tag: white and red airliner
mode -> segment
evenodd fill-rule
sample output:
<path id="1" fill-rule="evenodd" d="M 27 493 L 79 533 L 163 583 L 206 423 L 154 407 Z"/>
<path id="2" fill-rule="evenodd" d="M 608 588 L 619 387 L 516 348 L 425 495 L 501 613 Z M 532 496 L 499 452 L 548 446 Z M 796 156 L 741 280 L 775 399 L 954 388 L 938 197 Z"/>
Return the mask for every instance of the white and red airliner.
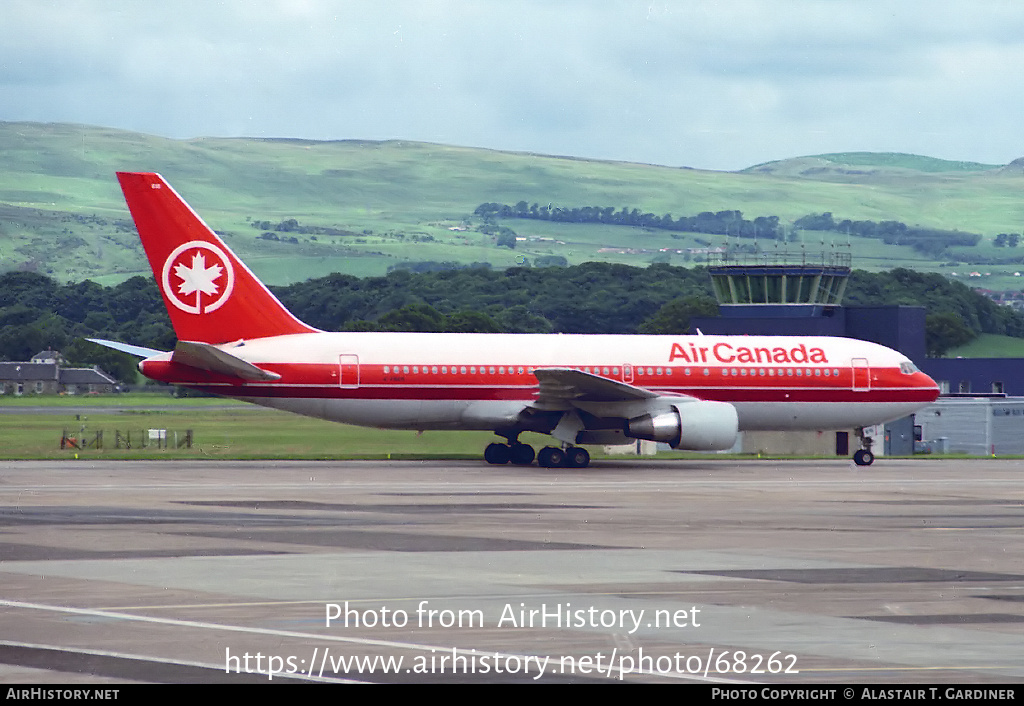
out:
<path id="1" fill-rule="evenodd" d="M 906 416 L 937 398 L 939 387 L 904 355 L 877 344 L 850 339 L 822 337 L 462 334 L 319 331 L 293 316 L 159 174 L 119 172 L 118 177 L 179 340 L 173 352 L 165 352 L 108 341 L 97 341 L 146 358 L 139 365 L 146 377 L 305 415 L 376 428 L 490 430 L 508 443 L 491 443 L 483 453 L 488 463 L 528 465 L 586 467 L 590 454 L 580 445 L 626 443 L 635 439 L 658 440 L 680 450 L 722 450 L 731 448 L 742 430 L 829 430 L 862 427 Z M 549 434 L 559 443 L 538 451 L 517 439 L 525 431 Z M 857 451 L 854 461 L 863 465 L 874 460 L 869 448 Z"/>

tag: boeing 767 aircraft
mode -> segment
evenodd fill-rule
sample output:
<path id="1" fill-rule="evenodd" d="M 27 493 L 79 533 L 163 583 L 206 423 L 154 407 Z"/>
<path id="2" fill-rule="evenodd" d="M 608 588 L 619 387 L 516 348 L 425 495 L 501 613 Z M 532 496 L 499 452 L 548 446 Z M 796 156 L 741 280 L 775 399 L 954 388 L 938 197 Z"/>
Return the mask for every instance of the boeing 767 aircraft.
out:
<path id="1" fill-rule="evenodd" d="M 858 428 L 906 416 L 937 398 L 939 387 L 904 355 L 880 345 L 852 339 L 820 337 L 477 334 L 361 332 L 322 332 L 292 315 L 158 173 L 118 173 L 119 181 L 179 340 L 171 353 L 107 341 L 96 341 L 145 358 L 139 368 L 149 378 L 292 412 L 346 423 L 390 429 L 431 430 L 443 429 L 490 430 L 506 441 L 487 445 L 483 458 L 494 464 L 586 467 L 591 459 L 583 445 L 627 443 L 636 438 L 664 442 L 679 450 L 728 450 L 743 430 L 828 430 Z M 536 451 L 518 439 L 524 430 L 551 435 L 557 444 Z M 869 447 L 858 450 L 853 460 L 864 466 L 874 461 Z"/>

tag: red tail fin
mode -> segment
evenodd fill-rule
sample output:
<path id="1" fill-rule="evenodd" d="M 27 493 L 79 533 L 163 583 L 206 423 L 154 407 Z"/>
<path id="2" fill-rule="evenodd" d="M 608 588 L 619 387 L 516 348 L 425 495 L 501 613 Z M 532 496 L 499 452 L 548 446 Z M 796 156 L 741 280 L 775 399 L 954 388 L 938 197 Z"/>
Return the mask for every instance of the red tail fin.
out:
<path id="1" fill-rule="evenodd" d="M 117 173 L 118 178 L 178 338 L 182 340 L 214 343 L 316 331 L 293 316 L 202 220 L 158 173 Z"/>

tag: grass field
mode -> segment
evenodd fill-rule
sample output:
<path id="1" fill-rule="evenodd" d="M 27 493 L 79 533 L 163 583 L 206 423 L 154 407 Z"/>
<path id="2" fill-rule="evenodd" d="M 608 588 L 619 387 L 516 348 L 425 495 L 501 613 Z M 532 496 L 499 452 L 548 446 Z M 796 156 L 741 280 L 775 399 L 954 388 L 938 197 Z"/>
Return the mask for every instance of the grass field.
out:
<path id="1" fill-rule="evenodd" d="M 368 429 L 307 418 L 232 401 L 210 398 L 173 399 L 165 395 L 129 395 L 82 398 L 29 396 L 0 400 L 0 459 L 48 459 L 80 457 L 114 459 L 149 458 L 219 458 L 230 459 L 265 458 L 414 458 L 418 457 L 479 458 L 485 445 L 495 438 L 486 432 L 417 432 Z M 139 448 L 139 440 L 148 436 L 148 429 L 167 429 L 167 438 L 173 440 L 175 431 L 182 440 L 187 429 L 193 431 L 194 445 L 192 449 Z M 93 441 L 96 431 L 103 431 L 103 450 L 59 448 L 64 431 L 77 440 Z M 115 431 L 130 435 L 136 449 L 115 449 Z"/>
<path id="2" fill-rule="evenodd" d="M 992 334 L 982 334 L 966 345 L 948 352 L 946 357 L 981 358 L 1024 358 L 1024 339 Z"/>
<path id="3" fill-rule="evenodd" d="M 29 396 L 0 398 L 0 460 L 168 460 L 209 459 L 232 460 L 333 460 L 392 459 L 396 460 L 461 459 L 482 460 L 484 446 L 499 439 L 489 432 L 457 431 L 430 431 L 424 432 L 371 429 L 313 419 L 221 398 L 173 398 L 165 394 L 133 393 L 120 395 L 99 395 L 87 397 Z M 680 459 L 723 460 L 754 457 L 750 454 L 725 454 L 659 450 L 657 457 L 630 457 L 630 462 Z M 553 443 L 551 436 L 523 432 L 519 439 L 538 450 Z M 166 429 L 167 446 L 162 448 L 148 441 L 149 429 Z M 175 433 L 183 443 L 187 431 L 192 431 L 193 448 L 174 448 Z M 88 446 L 61 448 L 61 438 L 66 435 Z M 131 436 L 132 448 L 116 447 L 117 432 L 123 437 Z M 609 458 L 600 447 L 587 447 L 594 459 Z M 98 431 L 102 431 L 103 448 L 91 447 Z M 140 439 L 147 439 L 147 447 L 140 446 Z"/>
<path id="4" fill-rule="evenodd" d="M 108 285 L 148 270 L 133 234 L 113 224 L 129 217 L 113 174 L 118 170 L 160 171 L 206 220 L 271 284 L 284 284 L 334 271 L 373 276 L 402 261 L 447 260 L 463 263 L 488 262 L 500 268 L 541 255 L 562 255 L 572 264 L 597 259 L 645 266 L 657 255 L 598 252 L 600 248 L 694 247 L 693 237 L 672 240 L 666 233 L 638 229 L 562 225 L 511 220 L 504 224 L 525 235 L 544 235 L 564 243 L 523 243 L 513 252 L 480 233 L 449 230 L 466 222 L 480 203 L 525 201 L 566 206 L 609 205 L 677 216 L 739 208 L 745 216 L 778 215 L 784 223 L 810 213 L 832 212 L 839 219 L 899 220 L 909 224 L 980 232 L 990 241 L 999 232 L 1019 232 L 1024 218 L 1023 175 L 1009 169 L 909 155 L 853 153 L 792 159 L 737 172 L 718 172 L 405 142 L 214 139 L 174 140 L 97 127 L 30 123 L 0 123 L 0 209 L 0 267 L 34 269 L 63 280 L 95 279 Z M 899 265 L 942 272 L 948 269 L 907 249 L 855 237 L 850 243 L 855 267 L 877 271 Z M 291 217 L 303 224 L 341 228 L 357 235 L 287 243 L 262 241 L 251 220 L 280 221 Z M 994 281 L 1015 285 L 1012 266 L 988 266 Z M 986 244 L 963 254 L 1008 257 L 1016 253 Z M 808 249 L 821 241 L 804 236 Z M 845 245 L 828 239 L 824 247 Z M 687 262 L 671 255 L 674 265 Z"/>
<path id="5" fill-rule="evenodd" d="M 82 397 L 30 396 L 0 398 L 0 460 L 51 459 L 93 459 L 116 460 L 149 459 L 183 460 L 188 459 L 327 459 L 482 459 L 484 446 L 499 439 L 489 432 L 457 431 L 430 431 L 424 432 L 371 429 L 313 419 L 219 398 L 172 398 L 165 394 L 132 394 Z M 187 430 L 193 431 L 193 448 L 140 448 L 138 441 L 147 437 L 149 429 L 165 429 L 172 446 L 175 432 L 182 441 Z M 103 448 L 60 448 L 64 433 L 78 441 L 93 442 L 97 431 L 103 431 Z M 523 432 L 519 439 L 539 449 L 553 442 L 549 436 Z M 708 458 L 707 454 L 688 452 L 660 452 L 657 458 Z M 115 447 L 116 431 L 131 437 L 133 449 Z M 600 447 L 588 447 L 594 458 L 605 458 Z"/>

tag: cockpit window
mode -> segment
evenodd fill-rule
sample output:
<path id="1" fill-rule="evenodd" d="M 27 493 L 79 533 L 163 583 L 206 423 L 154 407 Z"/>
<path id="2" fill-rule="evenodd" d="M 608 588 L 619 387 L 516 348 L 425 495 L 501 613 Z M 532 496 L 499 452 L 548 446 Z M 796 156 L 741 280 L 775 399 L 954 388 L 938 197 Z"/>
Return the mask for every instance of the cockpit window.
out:
<path id="1" fill-rule="evenodd" d="M 908 375 L 913 374 L 919 372 L 919 370 L 913 362 L 907 361 L 900 364 L 901 372 Z"/>

